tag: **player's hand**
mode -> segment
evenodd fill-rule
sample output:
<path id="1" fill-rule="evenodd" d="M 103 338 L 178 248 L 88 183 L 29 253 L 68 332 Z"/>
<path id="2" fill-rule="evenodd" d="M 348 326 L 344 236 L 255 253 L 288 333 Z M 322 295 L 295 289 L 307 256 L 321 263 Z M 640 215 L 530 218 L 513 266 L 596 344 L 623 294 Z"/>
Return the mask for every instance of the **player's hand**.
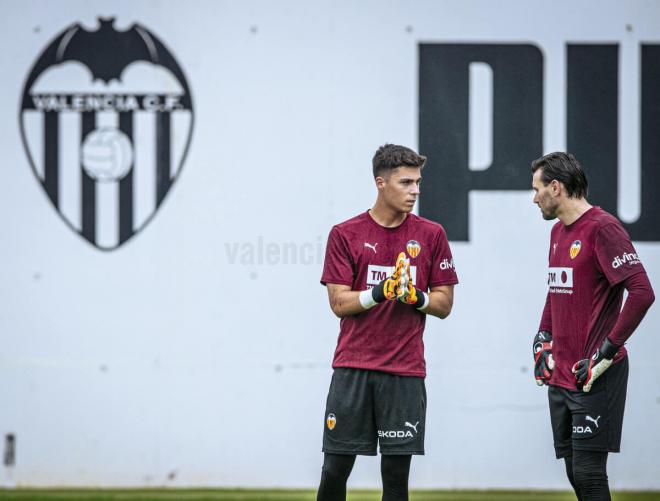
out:
<path id="1" fill-rule="evenodd" d="M 550 332 L 546 331 L 539 331 L 535 337 L 533 343 L 533 353 L 535 365 L 534 368 L 534 375 L 538 386 L 541 386 L 547 384 L 551 377 L 555 367 L 555 363 L 552 354 L 552 336 Z"/>
<path id="2" fill-rule="evenodd" d="M 611 365 L 619 347 L 610 342 L 606 337 L 599 349 L 588 359 L 583 359 L 575 363 L 572 369 L 576 380 L 576 386 L 584 392 L 589 392 L 595 380 L 603 374 Z"/>
<path id="3" fill-rule="evenodd" d="M 389 300 L 395 299 L 397 294 L 397 280 L 390 276 L 372 288 L 371 291 L 373 299 L 376 303 L 380 303 Z"/>
<path id="4" fill-rule="evenodd" d="M 406 260 L 405 255 L 402 251 L 398 256 L 393 274 L 382 281 L 371 289 L 373 299 L 377 304 L 388 300 L 393 300 L 397 298 L 402 278 L 405 274 Z"/>
<path id="5" fill-rule="evenodd" d="M 417 308 L 424 308 L 428 303 L 428 295 L 419 289 L 414 287 L 410 268 L 410 260 L 405 258 L 405 254 L 401 253 L 398 259 L 402 259 L 404 264 L 404 269 L 400 277 L 397 289 L 397 299 L 399 301 Z"/>

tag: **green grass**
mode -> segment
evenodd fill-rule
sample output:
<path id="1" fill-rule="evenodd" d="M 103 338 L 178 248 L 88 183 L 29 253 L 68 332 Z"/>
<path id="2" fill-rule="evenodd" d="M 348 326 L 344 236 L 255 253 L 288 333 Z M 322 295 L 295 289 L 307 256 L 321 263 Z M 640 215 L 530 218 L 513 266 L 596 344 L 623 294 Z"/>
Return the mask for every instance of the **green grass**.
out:
<path id="1" fill-rule="evenodd" d="M 307 490 L 195 489 L 0 489 L 0 500 L 25 501 L 316 501 L 315 491 Z M 570 492 L 547 491 L 443 491 L 419 490 L 411 492 L 410 501 L 575 501 L 575 496 Z M 613 501 L 660 501 L 660 492 L 622 492 L 613 494 Z M 348 495 L 348 501 L 380 501 L 380 492 L 373 490 L 351 490 Z"/>

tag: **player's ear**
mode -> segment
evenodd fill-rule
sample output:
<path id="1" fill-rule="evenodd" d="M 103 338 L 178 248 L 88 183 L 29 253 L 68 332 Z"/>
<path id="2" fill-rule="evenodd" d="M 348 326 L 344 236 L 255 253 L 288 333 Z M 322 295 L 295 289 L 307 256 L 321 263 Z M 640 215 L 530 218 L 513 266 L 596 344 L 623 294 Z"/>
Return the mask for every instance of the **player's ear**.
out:
<path id="1" fill-rule="evenodd" d="M 562 184 L 557 180 L 556 179 L 551 181 L 550 185 L 551 193 L 555 196 L 559 196 L 561 192 L 562 188 Z"/>
<path id="2" fill-rule="evenodd" d="M 383 189 L 384 189 L 386 182 L 386 178 L 385 178 L 382 176 L 377 176 L 375 179 L 375 183 L 379 191 Z"/>

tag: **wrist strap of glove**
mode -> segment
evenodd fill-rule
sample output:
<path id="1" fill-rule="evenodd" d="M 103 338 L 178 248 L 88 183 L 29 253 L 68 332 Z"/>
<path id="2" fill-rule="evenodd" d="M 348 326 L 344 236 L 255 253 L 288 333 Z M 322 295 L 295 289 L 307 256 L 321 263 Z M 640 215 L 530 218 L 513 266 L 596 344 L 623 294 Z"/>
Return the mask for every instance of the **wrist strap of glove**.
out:
<path id="1" fill-rule="evenodd" d="M 610 360 L 614 358 L 620 347 L 615 345 L 606 337 L 603 342 L 599 350 L 602 356 L 606 359 Z"/>
<path id="2" fill-rule="evenodd" d="M 428 306 L 430 302 L 429 294 L 418 289 L 417 288 L 418 300 L 415 306 L 418 310 L 423 312 Z"/>

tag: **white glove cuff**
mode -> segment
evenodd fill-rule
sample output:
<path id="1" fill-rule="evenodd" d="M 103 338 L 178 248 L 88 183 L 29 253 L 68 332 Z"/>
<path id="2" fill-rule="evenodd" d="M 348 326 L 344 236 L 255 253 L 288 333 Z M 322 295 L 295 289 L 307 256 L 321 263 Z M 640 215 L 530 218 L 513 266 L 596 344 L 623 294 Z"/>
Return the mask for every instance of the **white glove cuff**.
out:
<path id="1" fill-rule="evenodd" d="M 373 307 L 378 304 L 373 298 L 372 289 L 366 289 L 368 290 L 361 291 L 359 295 L 359 301 L 362 307 L 367 310 Z"/>

